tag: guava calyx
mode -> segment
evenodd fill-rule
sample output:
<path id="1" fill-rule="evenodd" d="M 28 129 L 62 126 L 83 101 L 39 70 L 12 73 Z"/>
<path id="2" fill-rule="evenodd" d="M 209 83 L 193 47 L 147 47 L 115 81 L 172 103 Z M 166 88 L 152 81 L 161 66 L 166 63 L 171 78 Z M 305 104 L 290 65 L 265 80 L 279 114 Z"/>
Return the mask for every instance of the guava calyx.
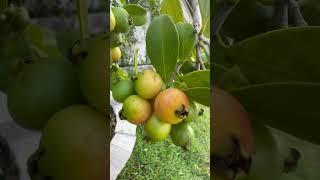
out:
<path id="1" fill-rule="evenodd" d="M 251 167 L 252 162 L 252 158 L 249 156 L 250 157 L 245 157 L 241 152 L 241 147 L 239 141 L 236 137 L 230 136 L 233 145 L 231 153 L 226 157 L 224 157 L 214 156 L 214 158 L 215 166 L 219 168 L 219 169 L 223 169 L 225 175 L 227 179 L 235 179 L 238 173 L 244 172 L 247 175 L 249 175 Z"/>
<path id="2" fill-rule="evenodd" d="M 175 115 L 181 119 L 184 119 L 188 117 L 189 112 L 185 106 L 186 105 L 181 104 L 181 106 L 175 110 Z"/>

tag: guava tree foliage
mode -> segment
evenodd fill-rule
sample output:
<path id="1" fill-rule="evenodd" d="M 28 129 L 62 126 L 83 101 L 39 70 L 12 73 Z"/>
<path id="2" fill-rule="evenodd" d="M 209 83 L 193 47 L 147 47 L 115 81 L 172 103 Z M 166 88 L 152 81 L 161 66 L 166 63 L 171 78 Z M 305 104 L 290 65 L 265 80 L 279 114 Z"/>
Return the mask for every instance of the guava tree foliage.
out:
<path id="1" fill-rule="evenodd" d="M 210 1 L 196 1 L 164 0 L 162 1 L 147 1 L 151 7 L 157 7 L 154 9 L 148 9 L 134 3 L 113 3 L 110 13 L 110 27 L 111 35 L 115 35 L 121 33 L 127 33 L 130 29 L 137 26 L 146 25 L 147 29 L 144 40 L 146 48 L 147 56 L 152 64 L 152 68 L 139 71 L 137 64 L 137 53 L 139 49 L 132 55 L 134 62 L 134 71 L 129 73 L 121 69 L 118 65 L 119 53 L 115 53 L 114 49 L 110 48 L 110 56 L 114 63 L 110 65 L 112 72 L 112 94 L 114 99 L 119 102 L 123 103 L 121 111 L 119 113 L 120 118 L 137 125 L 144 125 L 144 131 L 148 140 L 155 141 L 160 141 L 165 139 L 170 135 L 173 143 L 186 149 L 189 149 L 194 136 L 193 128 L 188 123 L 196 120 L 199 116 L 198 103 L 210 107 L 210 71 L 205 67 L 209 65 L 210 52 L 209 15 Z M 121 44 L 110 41 L 110 45 L 116 46 Z"/>
<path id="2" fill-rule="evenodd" d="M 233 96 L 241 104 L 235 104 L 220 93 L 212 95 L 217 99 L 225 100 L 226 102 L 214 102 L 216 113 L 227 113 L 222 107 L 232 107 L 228 113 L 235 113 L 240 109 L 247 111 L 247 117 L 251 122 L 251 128 L 245 128 L 253 135 L 255 152 L 242 151 L 248 146 L 243 142 L 247 142 L 241 127 L 235 125 L 223 126 L 224 130 L 219 131 L 219 123 L 228 115 L 214 115 L 216 124 L 213 128 L 213 134 L 217 142 L 219 138 L 224 137 L 234 130 L 238 133 L 234 138 L 230 138 L 225 141 L 234 142 L 229 146 L 222 149 L 219 143 L 213 143 L 213 156 L 214 175 L 221 178 L 250 179 L 320 179 L 320 173 L 314 168 L 319 162 L 315 159 L 308 159 L 310 151 L 305 148 L 306 140 L 308 147 L 316 149 L 313 153 L 315 157 L 319 152 L 320 137 L 318 131 L 320 114 L 318 109 L 320 81 L 317 45 L 320 39 L 320 30 L 318 21 L 320 16 L 319 11 L 320 2 L 309 0 L 300 1 L 290 0 L 219 0 L 212 6 L 213 26 L 212 35 L 214 39 L 212 65 L 214 71 L 213 84 L 218 92 L 223 90 L 228 94 Z M 289 143 L 284 141 L 288 135 L 284 135 L 285 132 L 304 141 L 290 139 Z M 226 158 L 231 154 L 240 157 L 231 159 Z M 240 118 L 234 118 L 234 122 L 244 121 Z M 220 151 L 229 152 L 224 154 Z"/>

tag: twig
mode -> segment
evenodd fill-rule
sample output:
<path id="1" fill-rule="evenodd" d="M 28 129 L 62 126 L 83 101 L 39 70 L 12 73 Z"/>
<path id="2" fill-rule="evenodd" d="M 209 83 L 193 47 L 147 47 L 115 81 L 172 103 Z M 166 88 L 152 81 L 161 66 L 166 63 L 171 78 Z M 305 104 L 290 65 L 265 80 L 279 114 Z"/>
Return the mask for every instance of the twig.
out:
<path id="1" fill-rule="evenodd" d="M 172 75 L 168 85 L 169 85 L 170 88 L 172 86 L 174 81 L 176 78 L 176 77 L 180 71 L 181 68 L 185 62 L 186 61 L 182 61 L 182 62 L 176 64 L 175 70 L 174 71 Z"/>
<path id="2" fill-rule="evenodd" d="M 305 20 L 301 12 L 298 4 L 296 0 L 288 0 L 289 2 L 289 15 L 293 17 L 293 24 L 296 26 L 308 26 L 308 24 Z"/>
<path id="3" fill-rule="evenodd" d="M 201 43 L 199 43 L 199 45 L 204 51 L 207 56 L 210 56 L 210 50 L 207 48 Z"/>
<path id="4" fill-rule="evenodd" d="M 200 35 L 199 38 L 204 44 L 210 47 L 210 40 L 203 35 Z"/>
<path id="5" fill-rule="evenodd" d="M 215 37 L 220 31 L 222 27 L 222 26 L 234 8 L 235 8 L 239 1 L 234 2 L 224 1 L 221 7 L 222 8 L 219 8 L 217 13 L 216 16 L 214 16 L 212 17 L 211 22 L 213 23 L 212 28 L 213 26 L 212 37 L 212 38 L 216 38 Z"/>
<path id="6" fill-rule="evenodd" d="M 198 0 L 190 0 L 190 4 L 193 10 L 193 25 L 195 30 L 195 34 L 196 46 L 195 44 L 196 52 L 196 60 L 197 70 L 206 69 L 201 58 L 200 52 L 200 48 L 199 43 L 200 38 L 199 34 L 200 30 L 200 13 L 198 7 Z"/>
<path id="7" fill-rule="evenodd" d="M 284 28 L 288 27 L 288 0 L 274 0 L 273 3 L 273 15 L 272 19 L 273 25 L 271 26 L 276 29 L 280 28 Z"/>

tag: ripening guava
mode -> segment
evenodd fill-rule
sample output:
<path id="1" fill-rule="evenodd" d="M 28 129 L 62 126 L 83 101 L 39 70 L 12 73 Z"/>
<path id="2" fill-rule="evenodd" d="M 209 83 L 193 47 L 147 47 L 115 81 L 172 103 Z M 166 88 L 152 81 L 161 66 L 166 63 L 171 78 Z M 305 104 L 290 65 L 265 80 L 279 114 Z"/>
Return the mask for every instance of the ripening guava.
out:
<path id="1" fill-rule="evenodd" d="M 128 32 L 130 28 L 129 23 L 129 15 L 127 11 L 124 8 L 120 7 L 115 7 L 111 9 L 114 15 L 116 23 L 114 31 L 115 30 L 117 32 L 124 33 Z"/>
<path id="2" fill-rule="evenodd" d="M 172 124 L 176 124 L 180 122 L 185 119 L 188 115 L 189 111 L 189 104 L 188 97 L 181 90 L 174 88 L 169 88 L 165 90 L 160 92 L 156 97 L 154 104 L 154 111 L 157 116 L 161 120 L 167 123 Z"/>
<path id="3" fill-rule="evenodd" d="M 138 95 L 146 99 L 150 99 L 155 97 L 161 90 L 163 86 L 163 82 L 159 74 L 153 71 L 153 70 L 148 69 L 139 73 L 135 81 L 135 89 Z"/>
<path id="4" fill-rule="evenodd" d="M 112 89 L 112 95 L 115 100 L 119 102 L 123 102 L 127 97 L 134 94 L 135 92 L 134 87 L 134 83 L 130 80 L 121 80 L 114 85 Z"/>
<path id="5" fill-rule="evenodd" d="M 143 124 L 149 117 L 151 113 L 151 108 L 150 103 L 146 100 L 137 95 L 132 95 L 125 99 L 124 103 L 123 101 L 123 106 L 121 111 L 120 112 L 120 118 L 128 120 L 130 123 L 138 125 Z"/>
<path id="6" fill-rule="evenodd" d="M 121 58 L 121 51 L 119 47 L 113 47 L 115 48 L 110 48 L 110 56 L 113 63 L 117 63 Z"/>
<path id="7" fill-rule="evenodd" d="M 144 127 L 144 131 L 147 137 L 151 140 L 156 141 L 160 141 L 166 139 L 170 133 L 171 129 L 171 125 L 166 123 L 162 121 L 153 113 L 148 119 L 145 124 Z"/>
<path id="8" fill-rule="evenodd" d="M 172 129 L 170 135 L 172 140 L 174 144 L 183 148 L 188 149 L 191 147 L 191 144 L 194 138 L 194 132 L 192 128 L 189 124 L 190 123 L 183 122 L 182 123 L 176 124 L 172 126 Z"/>
<path id="9" fill-rule="evenodd" d="M 109 43 L 106 34 L 101 33 L 93 36 L 83 42 L 85 47 L 83 51 L 84 55 L 77 60 L 78 64 L 78 71 L 81 89 L 84 96 L 89 104 L 101 112 L 106 113 L 107 111 L 107 93 L 109 90 L 109 86 L 107 74 L 107 70 L 108 58 L 107 51 Z"/>
<path id="10" fill-rule="evenodd" d="M 121 45 L 121 44 L 123 40 L 121 34 L 122 33 L 118 33 L 113 31 L 113 32 L 110 33 L 110 48 L 113 48 L 118 46 Z"/>
<path id="11" fill-rule="evenodd" d="M 225 169 L 226 172 L 232 170 L 234 174 L 237 171 L 241 171 L 247 173 L 249 172 L 254 148 L 253 133 L 250 120 L 246 111 L 243 107 L 238 100 L 228 93 L 222 90 L 212 86 L 212 92 L 211 96 L 213 104 L 212 106 L 213 110 L 211 112 L 211 118 L 213 121 L 213 126 L 211 126 L 211 130 L 213 135 L 213 142 L 211 145 L 211 153 L 216 159 L 216 165 L 218 169 L 220 165 L 224 167 L 220 169 Z"/>
<path id="12" fill-rule="evenodd" d="M 108 178 L 107 171 L 107 160 L 108 136 L 109 131 L 105 117 L 100 113 L 86 105 L 72 105 L 56 113 L 48 122 L 43 131 L 40 144 L 38 149 L 34 156 L 37 156 L 34 162 L 31 171 L 29 168 L 29 173 L 32 179 L 37 179 L 34 177 L 40 177 L 44 179 L 61 180 L 104 180 Z"/>
<path id="13" fill-rule="evenodd" d="M 110 32 L 113 31 L 116 25 L 116 22 L 115 17 L 110 7 Z"/>
<path id="14" fill-rule="evenodd" d="M 70 105 L 82 102 L 82 97 L 78 78 L 75 70 L 71 64 L 66 62 L 41 61 L 23 65 L 20 72 L 19 72 L 10 79 L 7 92 L 8 98 L 8 108 L 11 115 L 16 122 L 24 128 L 33 129 L 42 129 L 51 116 L 58 111 Z"/>

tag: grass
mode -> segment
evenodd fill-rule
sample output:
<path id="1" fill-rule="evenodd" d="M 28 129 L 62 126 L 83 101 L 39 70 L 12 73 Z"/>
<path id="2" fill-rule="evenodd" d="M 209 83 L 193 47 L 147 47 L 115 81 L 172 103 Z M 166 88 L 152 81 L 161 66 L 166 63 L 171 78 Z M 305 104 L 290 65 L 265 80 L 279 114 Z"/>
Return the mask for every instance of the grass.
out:
<path id="1" fill-rule="evenodd" d="M 165 141 L 154 143 L 147 143 L 143 138 L 143 127 L 137 127 L 137 140 L 132 154 L 125 167 L 118 177 L 118 180 L 137 179 L 153 179 L 178 180 L 182 179 L 203 180 L 210 179 L 210 108 L 204 108 L 205 110 L 203 115 L 198 119 L 192 122 L 191 125 L 194 130 L 195 137 L 192 145 L 190 151 L 186 151 L 181 148 L 174 145 L 168 137 Z"/>

